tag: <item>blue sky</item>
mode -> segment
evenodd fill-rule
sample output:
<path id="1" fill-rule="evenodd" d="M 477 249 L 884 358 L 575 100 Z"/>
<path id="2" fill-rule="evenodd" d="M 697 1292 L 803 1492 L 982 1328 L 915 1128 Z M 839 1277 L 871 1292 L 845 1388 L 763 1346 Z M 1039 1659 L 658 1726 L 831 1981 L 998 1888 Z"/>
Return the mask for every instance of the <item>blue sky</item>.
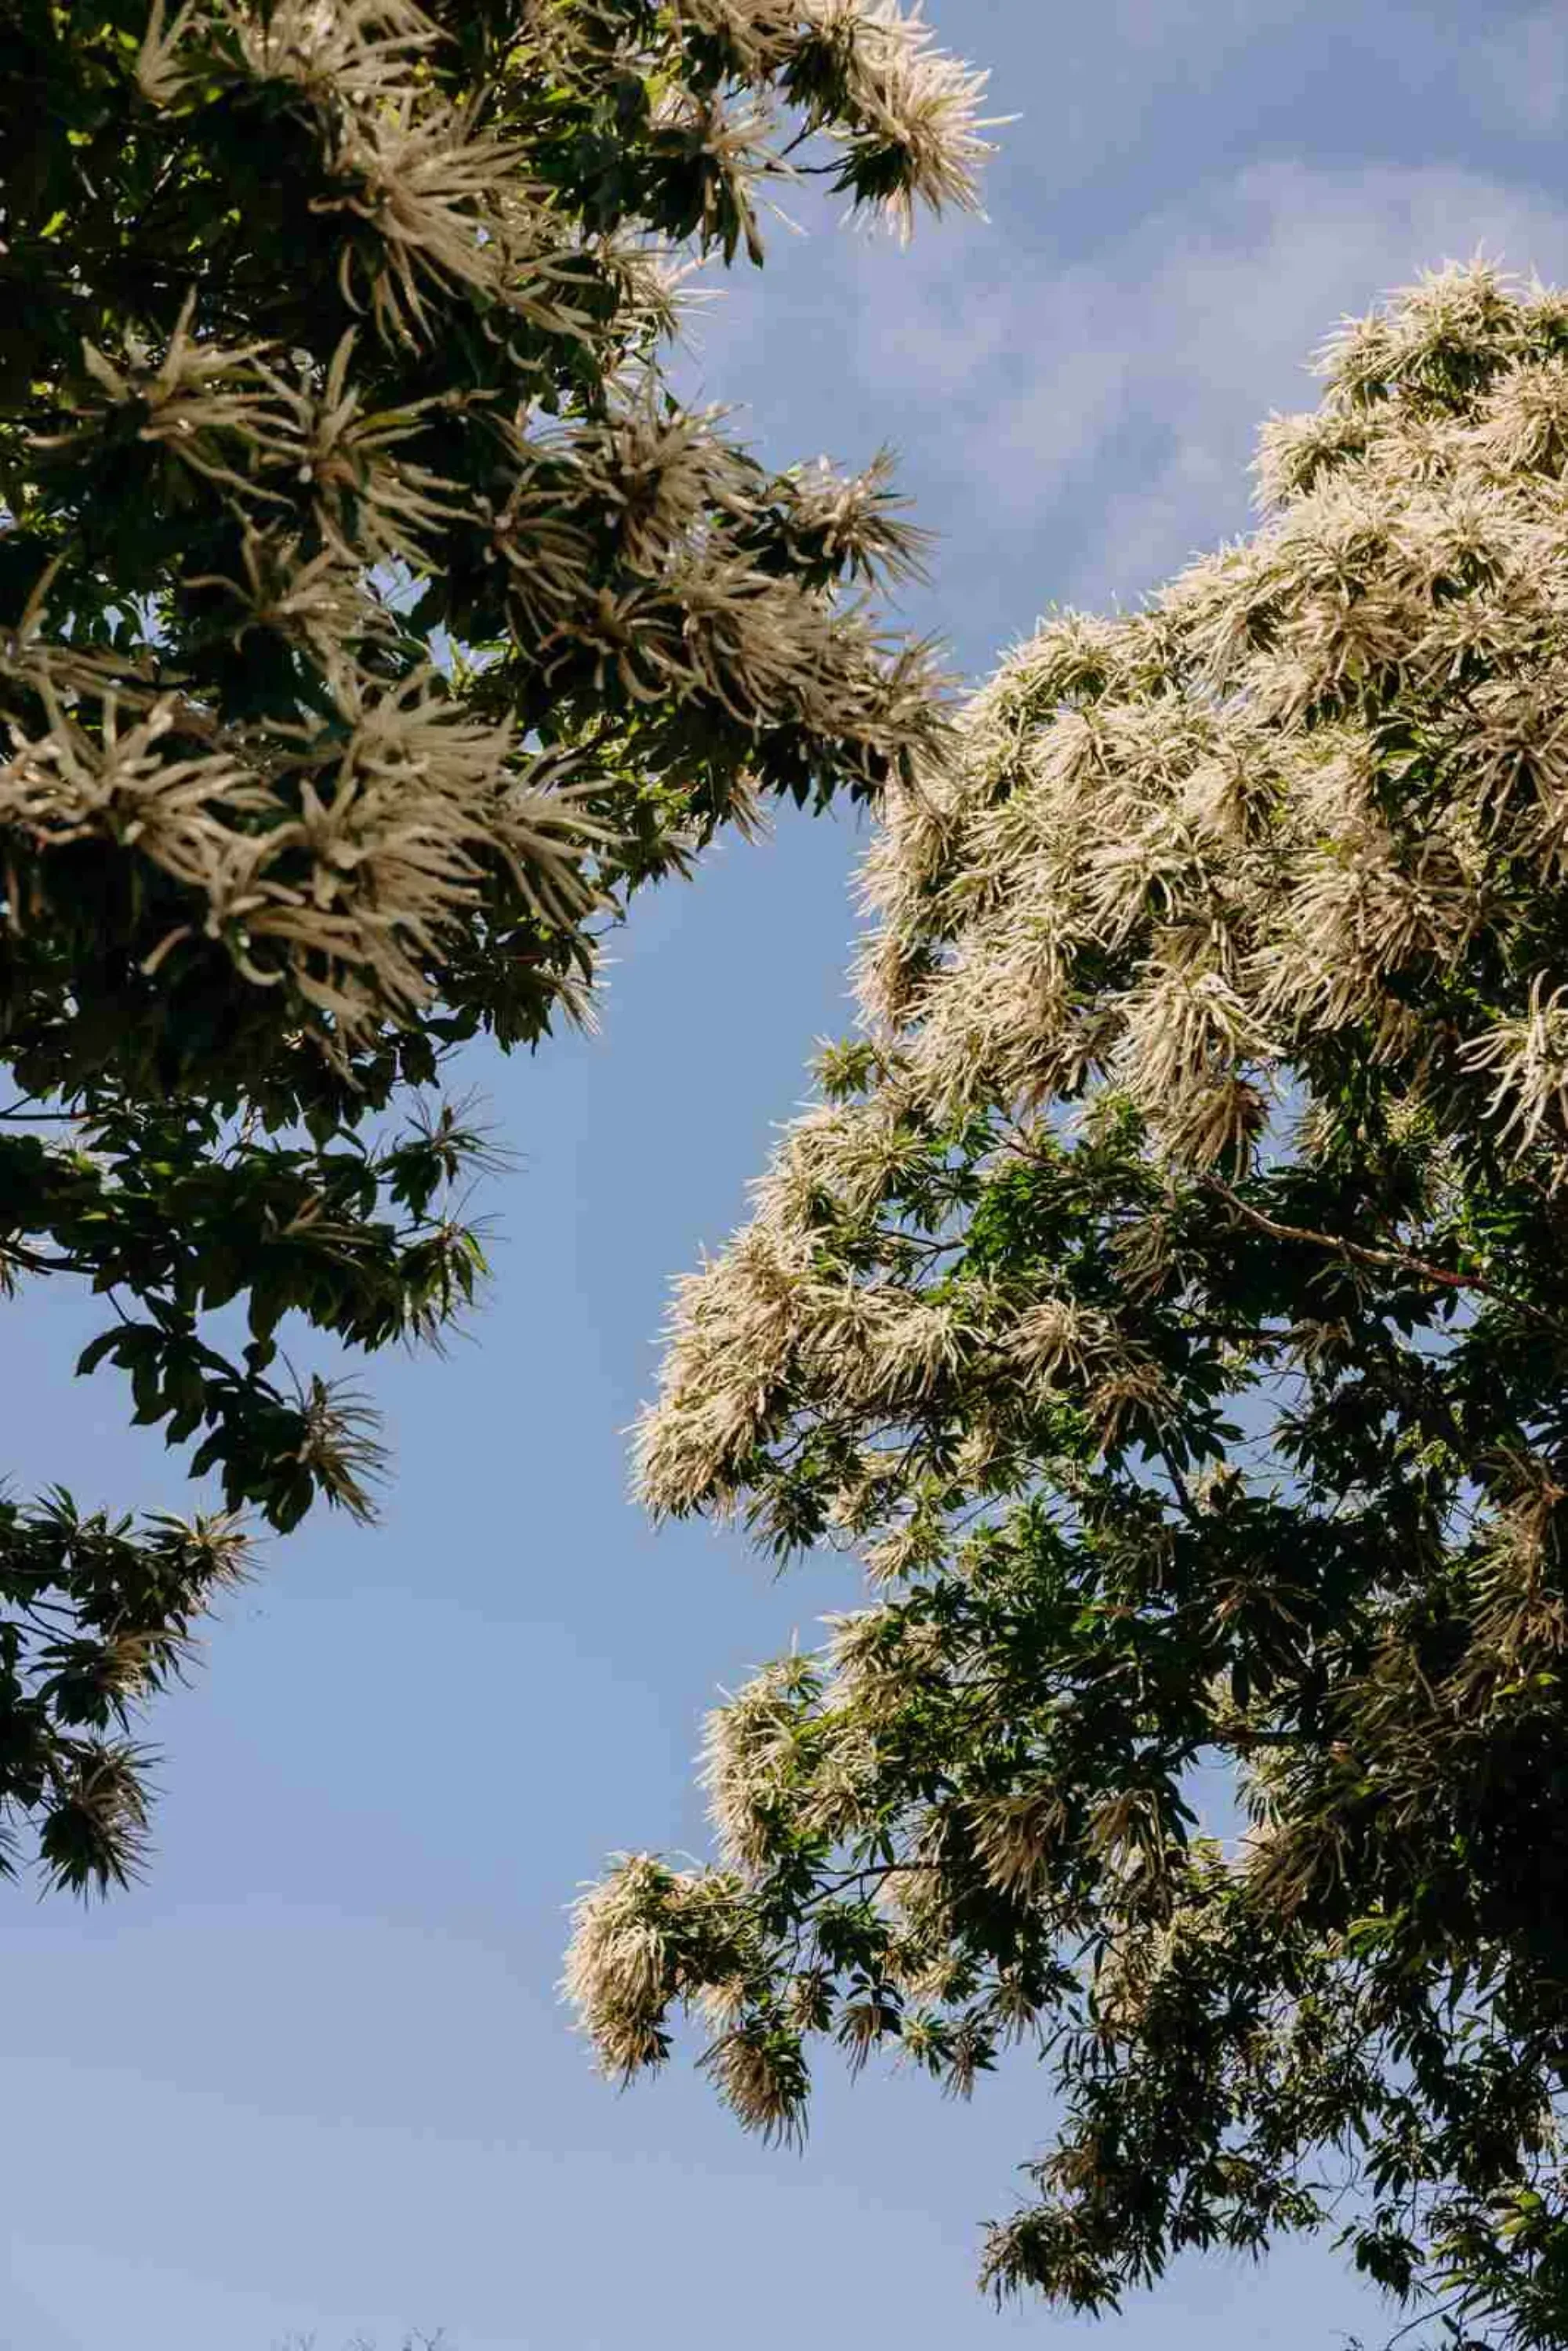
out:
<path id="1" fill-rule="evenodd" d="M 695 885 L 648 898 L 622 944 L 599 1037 L 475 1068 L 518 1165 L 490 1188 L 499 1234 L 494 1296 L 450 1359 L 372 1365 L 399 1458 L 382 1529 L 308 1528 L 225 1613 L 196 1684 L 157 1717 L 167 1790 L 146 1888 L 91 1911 L 7 1891 L 5 2212 L 13 2235 L 0 2287 L 0 2351 L 248 2351 L 444 2325 L 455 2351 L 713 2351 L 896 2338 L 904 2351 L 973 2351 L 1020 2338 L 1114 2351 L 1315 2351 L 1382 2318 L 1313 2248 L 1254 2270 L 1197 2263 L 1099 2329 L 982 2304 L 972 2286 L 979 2220 L 1009 2209 L 1017 2167 L 1049 2127 L 1045 2082 L 1023 2061 L 958 2109 L 906 2078 L 824 2079 L 804 2158 L 746 2142 L 686 2071 L 620 2099 L 595 2079 L 554 1998 L 566 1903 L 613 1847 L 701 1845 L 689 1764 L 705 1706 L 848 1591 L 841 1564 L 774 1580 L 732 1540 L 691 1528 L 652 1536 L 625 1501 L 624 1428 L 650 1384 L 665 1280 L 730 1228 L 816 1036 L 841 1029 L 854 826 L 784 817 L 765 847 L 725 846 Z M 1484 249 L 1551 279 L 1568 277 L 1568 10 L 1286 0 L 937 0 L 930 12 L 951 44 L 994 66 L 997 110 L 1019 112 L 989 179 L 989 222 L 928 230 L 908 254 L 811 222 L 704 314 L 688 375 L 713 397 L 744 403 L 768 454 L 862 459 L 892 439 L 922 518 L 943 533 L 933 586 L 908 608 L 977 674 L 1051 602 L 1133 602 L 1194 549 L 1246 528 L 1255 422 L 1312 397 L 1301 361 L 1335 319 L 1442 257 Z M 124 1420 L 112 1374 L 63 1393 L 91 1313 L 43 1291 L 11 1310 L 6 1464 L 23 1485 L 63 1479 L 96 1500 L 178 1505 L 177 1466 Z"/>

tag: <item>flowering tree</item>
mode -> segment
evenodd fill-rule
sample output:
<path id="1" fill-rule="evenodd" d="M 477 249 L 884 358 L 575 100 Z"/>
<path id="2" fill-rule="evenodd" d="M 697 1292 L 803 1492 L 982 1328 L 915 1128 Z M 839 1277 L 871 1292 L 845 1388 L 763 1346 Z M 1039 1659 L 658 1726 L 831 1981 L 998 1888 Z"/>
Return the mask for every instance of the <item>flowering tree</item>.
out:
<path id="1" fill-rule="evenodd" d="M 744 2124 L 787 2137 L 804 2127 L 810 2043 L 893 2052 L 964 2094 L 1014 2043 L 1046 2058 L 1060 2103 L 1030 2200 L 989 2230 L 986 2279 L 1095 2312 L 1193 2246 L 1246 2248 L 1338 2218 L 1356 2265 L 1430 2318 L 1432 2340 L 1568 2343 L 1568 2206 L 1558 2144 L 1568 2054 L 1568 298 L 1475 269 L 1442 274 L 1331 341 L 1318 413 L 1268 424 L 1258 465 L 1265 520 L 1130 619 L 1058 618 L 1008 660 L 966 713 L 953 776 L 894 791 L 866 872 L 865 1033 L 822 1058 L 823 1102 L 789 1130 L 744 1230 L 678 1292 L 660 1395 L 641 1431 L 641 1482 L 657 1512 L 736 1511 L 779 1553 L 831 1541 L 858 1556 L 873 1589 L 821 1653 L 769 1667 L 713 1719 L 706 1764 L 720 1858 L 695 1872 L 625 1858 L 580 1904 L 569 1981 L 605 2066 L 627 2076 L 667 2055 L 671 2011 L 695 2004 L 713 2025 L 706 2066 Z M 1223 1766 L 1235 1797 L 1202 1834 L 1194 1811 Z"/>
<path id="2" fill-rule="evenodd" d="M 916 206 L 972 204 L 978 81 L 887 0 L 161 0 L 110 1 L 89 13 L 41 0 L 0 0 L 0 1049 L 17 1092 L 0 1133 L 0 1280 L 74 1271 L 113 1302 L 116 1318 L 83 1357 L 129 1373 L 137 1413 L 220 1478 L 225 1504 L 288 1528 L 319 1496 L 362 1513 L 376 1448 L 361 1406 L 321 1380 L 278 1384 L 276 1328 L 291 1312 L 352 1349 L 434 1335 L 469 1296 L 482 1259 L 453 1204 L 481 1141 L 435 1088 L 444 1056 L 480 1033 L 530 1046 L 585 1001 L 598 936 L 637 884 L 685 866 L 719 824 L 746 821 L 769 793 L 813 805 L 911 778 L 944 726 L 925 653 L 890 640 L 863 598 L 917 557 L 881 465 L 852 480 L 820 466 L 770 473 L 664 379 L 679 272 L 694 256 L 760 256 L 758 188 L 806 168 L 906 228 Z M 144 1819 L 130 1706 L 175 1668 L 193 1614 L 244 1560 L 234 1519 L 119 1524 L 56 1497 L 0 1509 L 0 1834 L 30 1823 L 53 1877 L 80 1886 L 123 1875 Z M 225 1351 L 203 1317 L 231 1301 L 248 1310 L 249 1344 Z"/>

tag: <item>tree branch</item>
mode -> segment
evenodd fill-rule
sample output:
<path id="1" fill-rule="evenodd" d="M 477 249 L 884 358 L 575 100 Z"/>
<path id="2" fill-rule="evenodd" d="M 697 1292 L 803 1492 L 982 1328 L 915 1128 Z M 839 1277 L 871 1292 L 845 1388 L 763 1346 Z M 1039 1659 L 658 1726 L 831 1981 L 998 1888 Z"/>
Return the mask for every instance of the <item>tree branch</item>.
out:
<path id="1" fill-rule="evenodd" d="M 1244 1200 L 1220 1178 L 1212 1175 L 1203 1178 L 1207 1188 L 1219 1195 L 1239 1217 L 1270 1238 L 1319 1247 L 1357 1263 L 1410 1274 L 1445 1288 L 1483 1295 L 1563 1333 L 1563 1326 L 1558 1318 L 1532 1302 L 1499 1289 L 1479 1274 L 1455 1272 L 1437 1266 L 1408 1252 L 1356 1242 L 1345 1237 L 1279 1221 Z"/>

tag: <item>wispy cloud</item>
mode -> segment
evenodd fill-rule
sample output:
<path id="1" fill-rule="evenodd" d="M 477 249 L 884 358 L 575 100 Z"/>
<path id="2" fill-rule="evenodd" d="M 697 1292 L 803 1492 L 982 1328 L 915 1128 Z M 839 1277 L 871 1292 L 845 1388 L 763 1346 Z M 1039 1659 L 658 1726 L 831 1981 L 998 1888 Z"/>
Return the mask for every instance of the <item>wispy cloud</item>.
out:
<path id="1" fill-rule="evenodd" d="M 1051 250 L 970 229 L 930 237 L 909 255 L 893 257 L 857 240 L 820 242 L 790 260 L 764 303 L 721 305 L 709 325 L 706 372 L 751 401 L 763 429 L 789 422 L 795 455 L 820 444 L 852 460 L 867 453 L 844 443 L 869 419 L 900 448 L 925 518 L 943 533 L 936 587 L 915 616 L 956 641 L 967 665 L 978 667 L 1051 601 L 1134 602 L 1194 552 L 1245 527 L 1249 512 L 1249 467 L 1258 425 L 1270 410 L 1310 405 L 1316 394 L 1305 364 L 1329 329 L 1427 266 L 1484 250 L 1519 271 L 1568 277 L 1568 210 L 1528 190 L 1460 171 L 1381 166 L 1345 171 L 1284 161 L 1255 164 L 1215 181 L 1067 265 Z"/>
<path id="2" fill-rule="evenodd" d="M 1069 366 L 1058 398 L 1058 370 L 1048 361 L 1026 396 L 984 420 L 977 435 L 1001 510 L 1069 528 L 1072 543 L 1064 593 L 1093 599 L 1141 593 L 1198 548 L 1242 526 L 1248 512 L 1247 470 L 1259 422 L 1270 409 L 1309 405 L 1317 394 L 1305 364 L 1329 328 L 1427 266 L 1483 250 L 1519 270 L 1560 277 L 1568 268 L 1568 212 L 1523 192 L 1453 172 L 1381 169 L 1340 174 L 1285 162 L 1250 168 L 1191 204 L 1154 218 L 1116 247 L 1042 287 L 1040 310 L 1087 319 L 1108 388 L 1086 431 L 1064 450 L 1061 419 L 1081 404 L 1081 370 Z"/>

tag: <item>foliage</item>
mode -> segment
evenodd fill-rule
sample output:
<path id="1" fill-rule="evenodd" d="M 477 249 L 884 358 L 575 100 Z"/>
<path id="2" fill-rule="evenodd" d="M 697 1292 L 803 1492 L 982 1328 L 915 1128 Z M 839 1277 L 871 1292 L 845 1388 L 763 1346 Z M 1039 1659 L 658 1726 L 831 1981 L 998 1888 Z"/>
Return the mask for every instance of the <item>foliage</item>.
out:
<path id="1" fill-rule="evenodd" d="M 718 824 L 747 821 L 769 793 L 812 805 L 912 777 L 943 736 L 926 653 L 890 638 L 865 597 L 919 557 L 880 463 L 854 480 L 819 466 L 769 473 L 664 376 L 682 270 L 701 256 L 760 257 L 759 190 L 801 168 L 825 171 L 853 206 L 893 215 L 973 202 L 977 80 L 881 0 L 107 0 L 96 9 L 0 0 L 0 1052 L 19 1090 L 0 1138 L 0 1274 L 83 1274 L 118 1316 L 82 1359 L 129 1373 L 137 1413 L 219 1476 L 225 1507 L 289 1528 L 318 1496 L 364 1513 L 377 1454 L 364 1408 L 319 1378 L 279 1385 L 277 1326 L 289 1314 L 354 1350 L 439 1334 L 484 1268 L 460 1204 L 483 1142 L 438 1087 L 445 1058 L 476 1036 L 529 1046 L 584 1003 L 599 937 L 637 884 L 687 866 Z M 78 1520 L 66 1500 L 12 1513 L 0 1531 L 0 1820 L 34 1824 L 51 1876 L 78 1887 L 124 1876 L 143 1804 L 127 1709 L 169 1670 L 203 1596 L 243 1563 L 232 1516 L 186 1531 Z M 232 1301 L 250 1343 L 228 1348 L 204 1317 Z"/>
<path id="2" fill-rule="evenodd" d="M 453 2351 L 444 2330 L 432 2334 L 415 2329 L 402 2336 L 401 2351 Z M 277 2351 L 318 2351 L 318 2337 L 296 2335 L 277 2346 Z M 346 2351 L 378 2351 L 374 2338 L 360 2335 L 346 2347 Z"/>
<path id="3" fill-rule="evenodd" d="M 1330 342 L 1322 407 L 1264 430 L 1261 526 L 1128 619 L 1057 618 L 1011 656 L 967 713 L 956 778 L 894 794 L 869 864 L 864 1035 L 824 1055 L 822 1103 L 789 1129 L 746 1228 L 678 1292 L 660 1397 L 641 1431 L 641 1479 L 657 1511 L 736 1511 L 779 1555 L 828 1541 L 857 1553 L 873 1589 L 821 1654 L 772 1665 L 714 1717 L 706 1765 L 720 1858 L 695 1872 L 627 1857 L 581 1902 L 568 1980 L 605 2066 L 627 2076 L 667 2055 L 672 2009 L 695 2005 L 715 2025 L 706 2064 L 745 2124 L 788 2136 L 803 2127 L 810 2043 L 890 2050 L 962 2094 L 1015 2043 L 1047 2060 L 1059 2106 L 1028 2200 L 988 2231 L 986 2280 L 1099 2312 L 1193 2246 L 1245 2249 L 1336 2221 L 1357 2269 L 1412 2306 L 1434 2342 L 1568 2343 L 1568 2199 L 1560 2139 L 1568 2047 L 1568 298 L 1475 268 L 1442 273 Z"/>

